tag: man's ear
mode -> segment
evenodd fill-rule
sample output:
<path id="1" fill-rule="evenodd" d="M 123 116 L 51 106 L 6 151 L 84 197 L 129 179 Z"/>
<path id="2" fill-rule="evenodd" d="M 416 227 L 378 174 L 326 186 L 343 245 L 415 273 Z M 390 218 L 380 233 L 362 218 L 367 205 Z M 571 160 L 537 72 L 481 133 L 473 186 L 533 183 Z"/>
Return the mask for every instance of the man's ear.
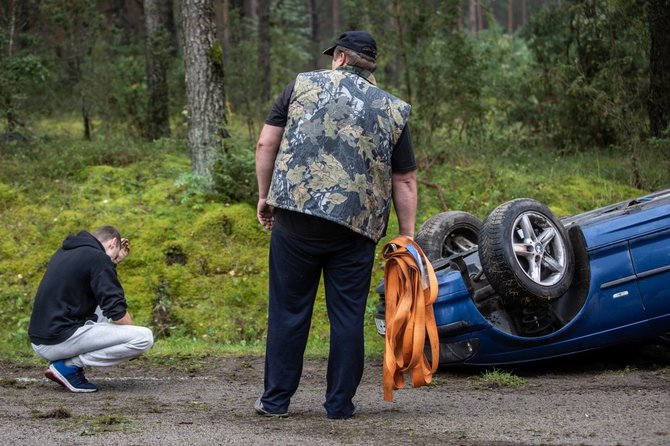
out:
<path id="1" fill-rule="evenodd" d="M 347 59 L 346 53 L 342 52 L 341 51 L 335 59 L 335 62 L 336 66 L 342 66 L 346 65 Z"/>

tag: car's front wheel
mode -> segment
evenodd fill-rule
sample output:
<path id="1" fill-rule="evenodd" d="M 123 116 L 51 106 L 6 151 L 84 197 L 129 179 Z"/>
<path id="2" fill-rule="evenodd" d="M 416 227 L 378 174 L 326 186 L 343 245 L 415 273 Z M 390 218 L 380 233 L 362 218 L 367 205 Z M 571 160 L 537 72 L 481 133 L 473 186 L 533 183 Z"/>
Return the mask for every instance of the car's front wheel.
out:
<path id="1" fill-rule="evenodd" d="M 435 215 L 424 222 L 417 233 L 416 241 L 421 247 L 429 260 L 434 261 L 456 254 L 461 254 L 477 247 L 479 230 L 482 223 L 477 217 L 469 213 L 460 211 L 447 211 Z"/>
<path id="2" fill-rule="evenodd" d="M 574 255 L 564 227 L 547 206 L 535 200 L 523 198 L 507 202 L 494 209 L 485 220 L 479 234 L 479 255 L 485 275 L 493 287 L 508 304 L 527 304 L 531 302 L 546 302 L 556 299 L 564 294 L 570 286 L 574 271 Z"/>

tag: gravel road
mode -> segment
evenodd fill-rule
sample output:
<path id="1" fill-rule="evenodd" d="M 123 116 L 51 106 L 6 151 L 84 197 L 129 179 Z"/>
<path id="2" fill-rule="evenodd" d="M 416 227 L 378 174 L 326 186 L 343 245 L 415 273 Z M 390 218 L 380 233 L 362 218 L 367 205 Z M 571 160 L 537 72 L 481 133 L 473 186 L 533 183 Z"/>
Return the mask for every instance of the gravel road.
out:
<path id="1" fill-rule="evenodd" d="M 185 360 L 183 366 L 160 366 L 140 360 L 114 368 L 89 370 L 87 375 L 101 390 L 92 394 L 71 394 L 42 377 L 42 369 L 0 363 L 0 445 L 217 445 L 221 444 L 296 445 L 395 445 L 420 444 L 495 445 L 505 444 L 590 445 L 649 445 L 670 444 L 670 355 L 659 347 L 647 346 L 641 350 L 616 350 L 507 371 L 523 379 L 523 384 L 515 389 L 482 380 L 482 370 L 440 370 L 429 387 L 396 391 L 394 403 L 383 402 L 381 388 L 381 361 L 370 360 L 355 402 L 360 410 L 351 420 L 328 420 L 321 405 L 325 388 L 325 361 L 306 361 L 300 391 L 294 396 L 288 419 L 270 419 L 257 416 L 251 406 L 262 390 L 263 359 L 246 357 L 210 358 L 195 363 Z"/>

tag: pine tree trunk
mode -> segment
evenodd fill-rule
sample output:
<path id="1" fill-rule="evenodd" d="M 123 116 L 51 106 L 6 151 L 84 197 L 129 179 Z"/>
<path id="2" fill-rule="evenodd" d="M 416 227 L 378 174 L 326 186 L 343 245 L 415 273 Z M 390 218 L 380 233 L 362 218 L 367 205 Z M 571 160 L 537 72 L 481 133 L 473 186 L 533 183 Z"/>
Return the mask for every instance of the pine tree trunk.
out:
<path id="1" fill-rule="evenodd" d="M 340 11 L 339 0 L 332 0 L 332 36 L 329 36 L 334 38 L 339 35 L 341 31 L 340 28 Z"/>
<path id="2" fill-rule="evenodd" d="M 165 24 L 168 18 L 164 16 L 165 10 L 160 7 L 161 0 L 144 0 L 145 19 L 147 38 L 146 63 L 148 94 L 148 99 L 146 135 L 149 140 L 153 140 L 170 135 L 169 120 L 169 97 L 167 80 L 168 36 Z"/>
<path id="3" fill-rule="evenodd" d="M 164 25 L 168 35 L 168 43 L 170 55 L 175 57 L 179 56 L 180 46 L 180 33 L 181 31 L 177 25 L 178 21 L 178 17 L 176 17 L 177 8 L 175 6 L 175 0 L 162 0 L 161 13 L 165 20 Z"/>
<path id="4" fill-rule="evenodd" d="M 321 53 L 319 49 L 319 22 L 317 4 L 317 0 L 309 0 L 308 3 L 310 19 L 309 21 L 310 25 L 310 36 L 312 51 L 312 68 L 315 69 L 319 68 L 320 57 Z"/>
<path id="5" fill-rule="evenodd" d="M 405 70 L 405 99 L 410 103 L 412 103 L 412 82 L 411 71 L 407 68 L 409 65 L 408 56 L 406 47 L 404 23 L 401 16 L 401 5 L 399 0 L 393 0 L 389 5 L 391 16 L 398 34 L 399 60 L 402 66 Z"/>
<path id="6" fill-rule="evenodd" d="M 244 0 L 244 15 L 249 18 L 253 21 L 257 21 L 257 1 L 255 0 Z"/>
<path id="7" fill-rule="evenodd" d="M 9 22 L 7 36 L 7 53 L 6 51 L 7 59 L 2 63 L 6 63 L 12 59 L 14 46 L 16 25 L 16 16 L 17 14 L 15 1 L 11 0 L 9 3 L 8 20 Z M 4 100 L 5 104 L 6 126 L 7 133 L 15 130 L 17 126 L 17 120 L 14 111 L 14 106 L 11 92 L 6 90 Z"/>
<path id="8" fill-rule="evenodd" d="M 508 21 L 507 25 L 508 33 L 511 34 L 514 32 L 514 19 L 513 4 L 513 0 L 508 0 Z"/>
<path id="9" fill-rule="evenodd" d="M 485 21 L 484 17 L 482 0 L 478 0 L 477 5 L 476 11 L 478 12 L 476 13 L 477 19 L 477 27 L 478 31 L 482 31 L 486 29 Z"/>
<path id="10" fill-rule="evenodd" d="M 182 0 L 182 14 L 184 41 L 184 55 L 188 118 L 188 141 L 194 173 L 206 179 L 211 179 L 215 161 L 221 156 L 222 138 L 228 137 L 228 133 L 224 126 L 226 122 L 225 105 L 223 52 L 221 47 L 215 40 L 214 12 L 211 0 Z"/>
<path id="11" fill-rule="evenodd" d="M 84 81 L 84 74 L 82 68 L 82 63 L 78 54 L 76 54 L 74 62 L 75 74 L 79 88 L 80 101 L 81 105 L 82 120 L 84 132 L 84 139 L 88 141 L 92 140 L 92 124 L 90 112 L 90 106 L 86 87 Z M 71 35 L 71 40 L 74 41 L 76 37 L 73 32 Z"/>
<path id="12" fill-rule="evenodd" d="M 651 135 L 657 137 L 662 137 L 670 124 L 670 7 L 670 0 L 649 0 L 649 25 L 651 41 L 650 54 L 650 75 L 649 114 Z"/>
<path id="13" fill-rule="evenodd" d="M 468 26 L 471 35 L 476 35 L 477 31 L 477 0 L 469 0 Z"/>
<path id="14" fill-rule="evenodd" d="M 261 99 L 266 102 L 271 99 L 271 61 L 270 56 L 271 44 L 270 21 L 270 0 L 259 0 L 258 5 L 258 15 L 259 55 L 259 59 L 260 69 L 262 74 Z"/>
<path id="15" fill-rule="evenodd" d="M 219 26 L 220 30 L 219 32 L 221 36 L 223 49 L 224 53 L 224 66 L 229 63 L 230 55 L 230 29 L 229 25 L 230 13 L 230 4 L 229 0 L 223 0 L 220 5 L 221 9 L 221 14 Z"/>

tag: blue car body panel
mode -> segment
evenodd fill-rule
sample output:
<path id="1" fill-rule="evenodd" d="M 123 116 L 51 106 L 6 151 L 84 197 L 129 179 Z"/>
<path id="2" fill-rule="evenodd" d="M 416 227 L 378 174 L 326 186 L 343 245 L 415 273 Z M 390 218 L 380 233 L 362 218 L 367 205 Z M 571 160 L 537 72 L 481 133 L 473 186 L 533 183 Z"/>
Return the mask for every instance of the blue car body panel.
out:
<path id="1" fill-rule="evenodd" d="M 474 329 L 490 327 L 491 325 L 482 315 L 473 304 L 470 296 L 458 271 L 448 270 L 437 275 L 438 283 L 438 295 L 433 307 L 438 326 L 447 326 L 450 324 L 466 321 L 469 328 Z"/>
<path id="2" fill-rule="evenodd" d="M 488 365 L 523 362 L 556 357 L 625 342 L 649 339 L 670 331 L 670 189 L 658 193 L 566 218 L 561 220 L 566 229 L 576 226 L 582 233 L 585 252 L 588 257 L 588 289 L 582 305 L 570 320 L 551 334 L 534 337 L 516 336 L 498 326 L 482 315 L 472 297 L 462 273 L 455 268 L 448 268 L 437 272 L 439 289 L 434 308 L 441 343 L 452 345 L 477 339 L 477 349 L 466 359 L 460 362 L 466 364 Z"/>

